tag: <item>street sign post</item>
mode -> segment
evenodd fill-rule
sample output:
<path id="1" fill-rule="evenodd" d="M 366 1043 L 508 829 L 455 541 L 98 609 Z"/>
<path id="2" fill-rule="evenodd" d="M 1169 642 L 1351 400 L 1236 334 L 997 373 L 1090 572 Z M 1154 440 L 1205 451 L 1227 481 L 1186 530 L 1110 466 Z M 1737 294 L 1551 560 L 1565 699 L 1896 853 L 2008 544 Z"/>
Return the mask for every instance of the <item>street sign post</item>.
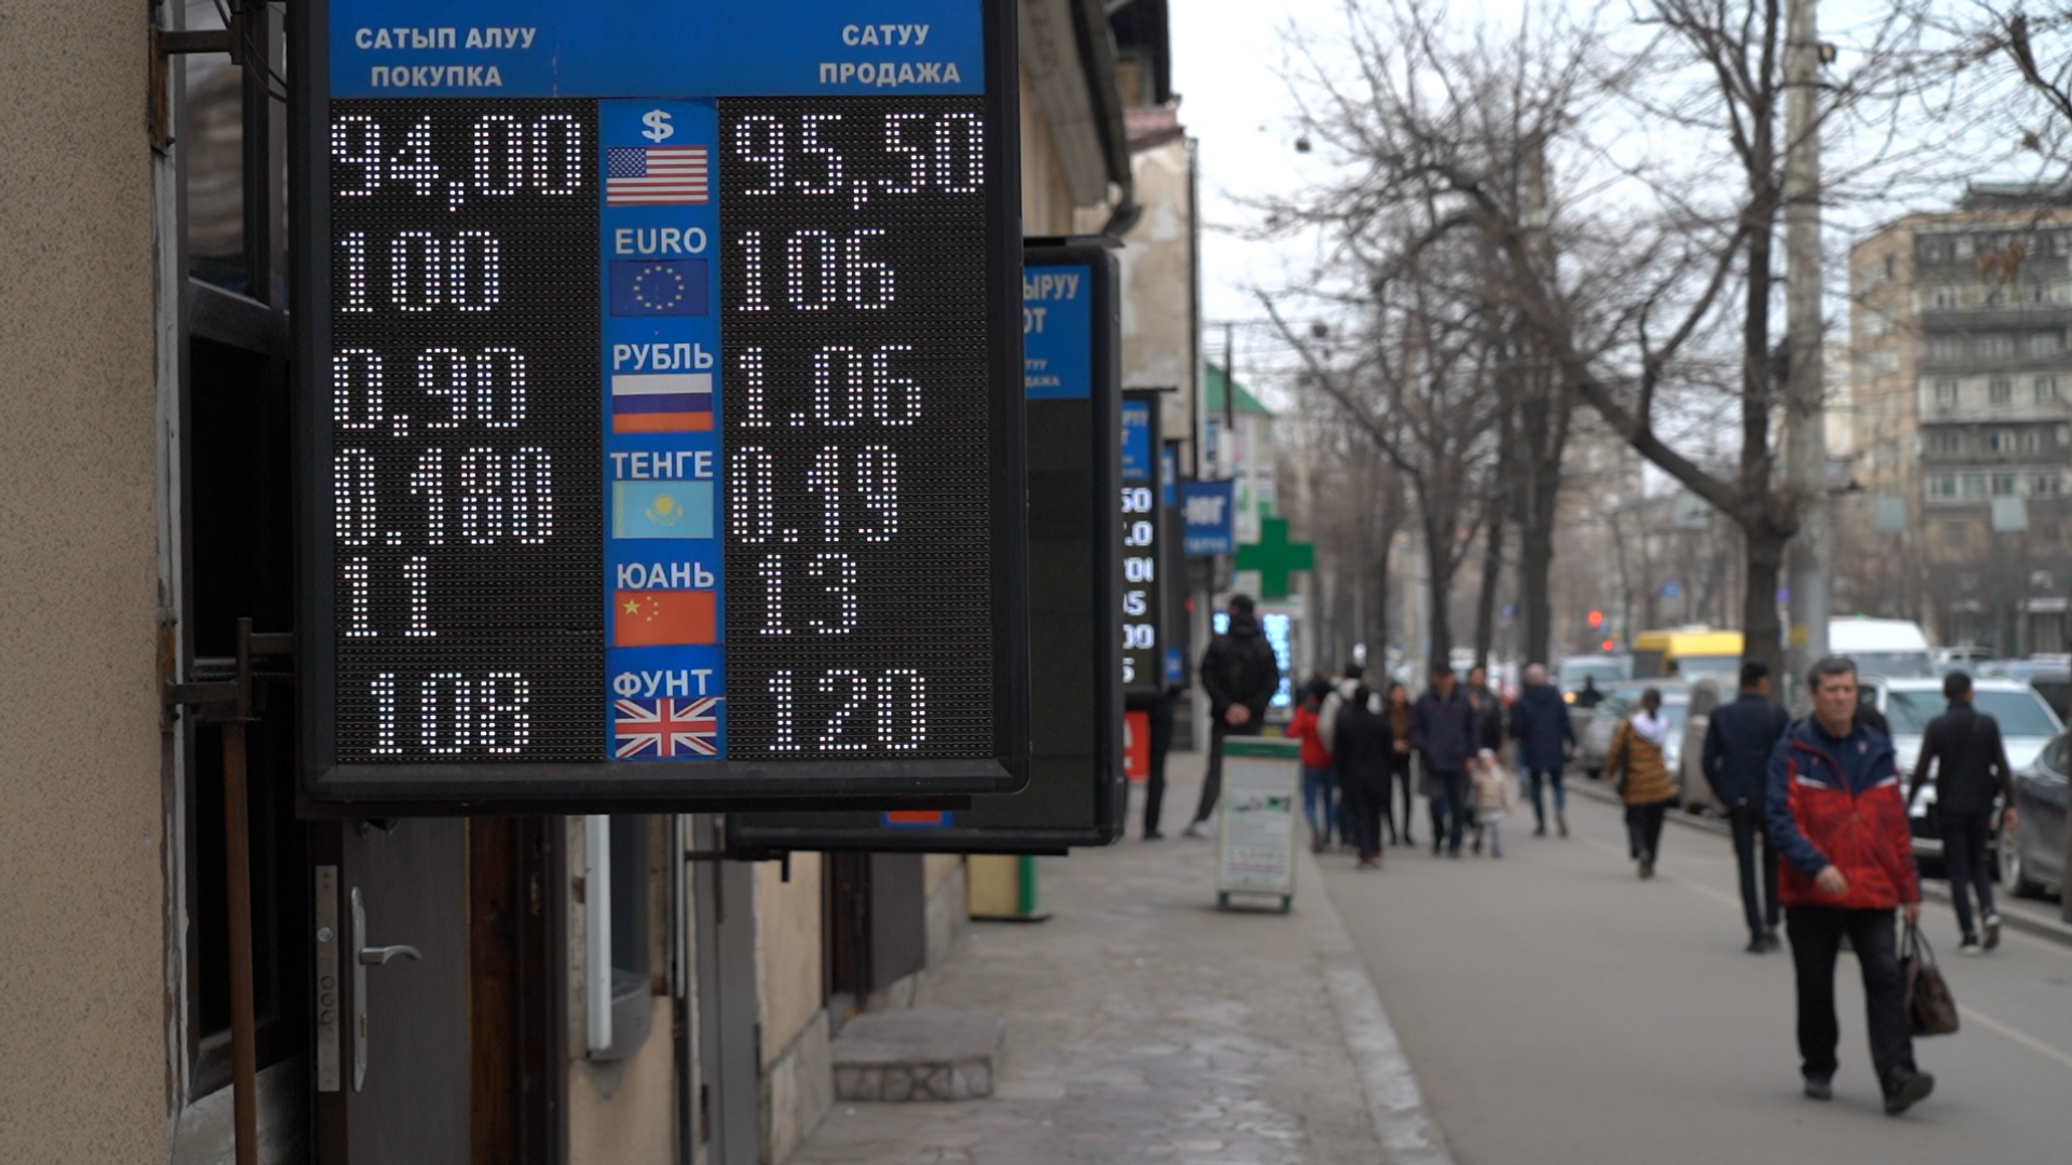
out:
<path id="1" fill-rule="evenodd" d="M 302 470 L 300 680 L 303 792 L 309 803 L 528 807 L 619 801 L 720 803 L 727 797 L 946 795 L 1014 789 L 1028 779 L 1026 564 L 1020 334 L 1015 17 L 1001 0 L 774 0 L 746 6 L 703 0 L 634 5 L 545 0 L 318 0 L 291 6 L 297 437 Z"/>
<path id="2" fill-rule="evenodd" d="M 728 844 L 754 850 L 863 850 L 1026 854 L 1110 843 L 1121 835 L 1127 796 L 1123 767 L 1122 676 L 1127 618 L 1122 613 L 1131 586 L 1121 570 L 1129 522 L 1135 515 L 1116 500 L 1134 488 L 1120 480 L 1124 452 L 1120 412 L 1119 271 L 1112 250 L 1098 241 L 1028 245 L 1025 260 L 1025 385 L 1028 392 L 1032 723 L 1031 780 L 1023 791 L 1009 796 L 974 796 L 967 810 L 898 816 L 869 812 L 760 812 L 729 815 Z"/>

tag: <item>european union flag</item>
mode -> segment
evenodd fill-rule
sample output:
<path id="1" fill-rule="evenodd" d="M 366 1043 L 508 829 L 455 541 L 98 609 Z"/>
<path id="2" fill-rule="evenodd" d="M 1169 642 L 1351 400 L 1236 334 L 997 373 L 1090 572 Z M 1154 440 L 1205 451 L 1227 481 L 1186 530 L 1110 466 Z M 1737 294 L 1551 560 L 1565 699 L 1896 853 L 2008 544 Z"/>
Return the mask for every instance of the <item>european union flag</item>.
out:
<path id="1" fill-rule="evenodd" d="M 704 316 L 709 314 L 709 284 L 708 259 L 697 258 L 664 260 L 614 260 L 610 262 L 610 315 L 617 317 L 661 316 Z"/>
<path id="2" fill-rule="evenodd" d="M 619 481 L 613 483 L 613 537 L 624 539 L 708 539 L 714 536 L 714 483 L 710 481 Z"/>

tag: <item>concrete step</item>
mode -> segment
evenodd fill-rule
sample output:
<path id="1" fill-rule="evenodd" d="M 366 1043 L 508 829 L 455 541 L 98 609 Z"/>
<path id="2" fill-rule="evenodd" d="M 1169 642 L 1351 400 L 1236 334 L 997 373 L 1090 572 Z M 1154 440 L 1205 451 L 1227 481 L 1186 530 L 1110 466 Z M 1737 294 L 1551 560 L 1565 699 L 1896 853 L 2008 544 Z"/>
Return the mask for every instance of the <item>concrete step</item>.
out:
<path id="1" fill-rule="evenodd" d="M 909 1010 L 865 1013 L 849 1021 L 832 1043 L 835 1095 L 840 1100 L 887 1101 L 953 1101 L 991 1096 L 1003 1053 L 1005 1021 L 1001 1014 L 922 1008 Z"/>

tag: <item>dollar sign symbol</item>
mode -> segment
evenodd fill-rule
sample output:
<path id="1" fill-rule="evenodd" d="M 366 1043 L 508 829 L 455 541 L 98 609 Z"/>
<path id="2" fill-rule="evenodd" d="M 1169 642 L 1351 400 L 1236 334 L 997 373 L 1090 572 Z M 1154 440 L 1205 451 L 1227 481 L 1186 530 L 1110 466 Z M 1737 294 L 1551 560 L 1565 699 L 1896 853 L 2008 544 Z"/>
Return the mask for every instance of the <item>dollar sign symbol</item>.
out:
<path id="1" fill-rule="evenodd" d="M 648 128 L 642 132 L 643 136 L 652 141 L 660 142 L 674 135 L 674 129 L 670 122 L 670 114 L 661 110 L 651 110 L 642 117 L 643 122 Z"/>

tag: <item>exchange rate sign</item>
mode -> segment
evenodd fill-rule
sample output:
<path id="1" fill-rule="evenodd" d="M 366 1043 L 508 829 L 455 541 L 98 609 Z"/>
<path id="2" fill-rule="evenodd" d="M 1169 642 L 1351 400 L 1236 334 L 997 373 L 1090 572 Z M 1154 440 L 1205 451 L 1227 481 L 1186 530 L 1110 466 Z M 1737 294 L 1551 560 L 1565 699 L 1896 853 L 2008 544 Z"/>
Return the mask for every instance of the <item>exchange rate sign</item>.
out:
<path id="1" fill-rule="evenodd" d="M 291 8 L 297 55 L 298 400 L 306 477 L 303 623 L 306 785 L 313 800 L 458 802 L 996 791 L 1026 779 L 1027 738 L 1019 346 L 1018 177 L 1011 9 L 993 0 L 779 0 L 747 7 L 703 0 L 632 6 L 525 0 L 337 0 Z"/>

